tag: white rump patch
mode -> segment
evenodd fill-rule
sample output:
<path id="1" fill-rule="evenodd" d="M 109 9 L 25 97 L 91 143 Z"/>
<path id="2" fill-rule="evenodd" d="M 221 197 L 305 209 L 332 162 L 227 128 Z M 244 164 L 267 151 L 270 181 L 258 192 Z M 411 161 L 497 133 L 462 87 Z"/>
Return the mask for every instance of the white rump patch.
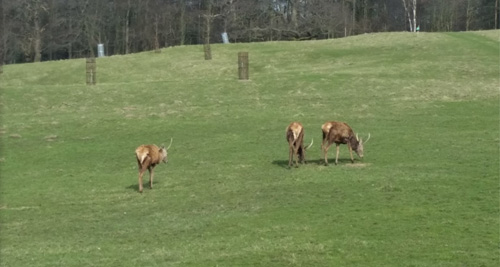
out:
<path id="1" fill-rule="evenodd" d="M 147 156 L 149 154 L 144 153 L 146 154 L 142 154 L 140 158 L 140 163 L 142 164 Z"/>
<path id="2" fill-rule="evenodd" d="M 141 164 L 143 163 L 146 158 L 149 154 L 148 148 L 144 146 L 140 146 L 142 147 L 137 148 L 135 152 L 136 152 L 136 156 L 140 163 Z"/>

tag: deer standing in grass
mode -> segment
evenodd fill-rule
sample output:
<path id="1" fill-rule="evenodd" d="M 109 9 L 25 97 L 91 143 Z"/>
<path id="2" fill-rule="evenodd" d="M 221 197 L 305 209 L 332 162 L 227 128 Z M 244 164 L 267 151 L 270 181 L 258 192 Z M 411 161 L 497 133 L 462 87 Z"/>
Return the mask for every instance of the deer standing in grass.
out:
<path id="1" fill-rule="evenodd" d="M 139 170 L 139 176 L 138 180 L 139 184 L 139 192 L 142 193 L 143 191 L 143 175 L 146 170 L 148 170 L 150 176 L 149 183 L 151 190 L 153 187 L 154 167 L 161 162 L 168 163 L 168 150 L 172 143 L 173 139 L 172 138 L 170 144 L 166 149 L 164 146 L 158 147 L 155 145 L 142 145 L 138 147 L 135 151 L 136 159 L 138 164 Z"/>
<path id="2" fill-rule="evenodd" d="M 289 145 L 289 166 L 292 166 L 293 159 L 295 156 L 295 166 L 298 167 L 298 161 L 304 163 L 306 162 L 305 151 L 313 145 L 313 139 L 308 147 L 304 148 L 303 140 L 304 136 L 304 129 L 301 123 L 297 122 L 292 122 L 286 129 L 286 139 Z"/>
<path id="3" fill-rule="evenodd" d="M 357 134 L 355 135 L 351 127 L 347 124 L 343 122 L 329 121 L 322 125 L 323 138 L 322 143 L 322 149 L 324 156 L 325 165 L 328 165 L 328 161 L 327 154 L 329 148 L 334 142 L 336 145 L 336 155 L 335 164 L 338 164 L 339 148 L 341 144 L 347 144 L 349 150 L 352 164 L 354 160 L 352 151 L 354 150 L 359 157 L 363 159 L 364 150 L 363 145 L 370 139 L 370 133 L 367 138 L 363 143 L 363 140 L 359 138 Z"/>

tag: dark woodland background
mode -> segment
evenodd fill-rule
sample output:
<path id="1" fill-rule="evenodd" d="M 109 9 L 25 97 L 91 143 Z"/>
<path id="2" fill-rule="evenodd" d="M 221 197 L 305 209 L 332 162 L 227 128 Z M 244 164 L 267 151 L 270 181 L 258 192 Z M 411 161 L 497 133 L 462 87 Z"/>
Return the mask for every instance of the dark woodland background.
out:
<path id="1" fill-rule="evenodd" d="M 140 0 L 0 0 L 0 64 L 8 64 L 95 56 L 98 43 L 104 44 L 106 55 L 125 54 L 161 48 L 170 46 L 222 42 L 221 33 L 227 32 L 230 42 L 249 42 L 279 40 L 301 40 L 335 38 L 374 32 L 399 31 L 416 31 L 416 24 L 421 31 L 460 31 L 498 29 L 498 0 Z"/>

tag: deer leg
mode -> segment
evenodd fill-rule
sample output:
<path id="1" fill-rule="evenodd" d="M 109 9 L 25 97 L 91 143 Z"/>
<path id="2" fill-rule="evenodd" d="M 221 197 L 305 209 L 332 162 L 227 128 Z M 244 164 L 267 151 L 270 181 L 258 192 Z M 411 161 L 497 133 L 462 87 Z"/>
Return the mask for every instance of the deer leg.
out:
<path id="1" fill-rule="evenodd" d="M 336 157 L 335 162 L 336 166 L 338 164 L 338 160 L 339 154 L 340 144 L 336 144 Z"/>
<path id="2" fill-rule="evenodd" d="M 306 152 L 304 148 L 304 147 L 303 143 L 301 146 L 302 156 L 302 163 L 305 164 L 306 164 Z"/>
<path id="3" fill-rule="evenodd" d="M 353 153 L 351 145 L 348 143 L 348 146 L 350 154 L 351 159 L 351 163 L 354 163 Z"/>
<path id="4" fill-rule="evenodd" d="M 142 166 L 138 158 L 137 160 L 139 172 L 138 179 L 139 188 L 139 192 L 143 193 L 142 192 L 142 179 L 143 171 Z"/>
<path id="5" fill-rule="evenodd" d="M 327 140 L 325 132 L 322 133 L 322 138 L 321 149 L 323 152 L 324 147 L 327 142 Z"/>
<path id="6" fill-rule="evenodd" d="M 327 142 L 326 146 L 324 146 L 324 151 L 323 149 L 324 156 L 324 160 L 326 167 L 328 164 L 328 159 L 327 154 L 328 150 L 331 145 L 331 143 Z"/>
<path id="7" fill-rule="evenodd" d="M 298 157 L 299 159 L 298 151 L 298 147 L 294 146 L 293 150 L 294 149 L 295 162 L 295 166 L 298 167 Z"/>
<path id="8" fill-rule="evenodd" d="M 290 144 L 289 149 L 289 167 L 293 166 L 292 165 L 293 157 L 293 148 Z"/>
<path id="9" fill-rule="evenodd" d="M 154 172 L 154 168 L 152 167 L 147 168 L 149 169 L 150 177 L 149 181 L 150 189 L 154 188 L 153 187 L 153 182 Z"/>
<path id="10" fill-rule="evenodd" d="M 138 185 L 139 183 L 139 192 L 142 193 L 143 191 L 143 178 L 144 170 L 142 169 L 140 169 L 139 172 Z"/>

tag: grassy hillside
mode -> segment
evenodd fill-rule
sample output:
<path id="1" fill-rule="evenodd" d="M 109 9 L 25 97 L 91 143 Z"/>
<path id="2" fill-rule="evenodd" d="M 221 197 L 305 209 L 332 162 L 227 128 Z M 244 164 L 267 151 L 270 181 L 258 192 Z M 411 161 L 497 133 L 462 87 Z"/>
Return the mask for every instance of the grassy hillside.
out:
<path id="1" fill-rule="evenodd" d="M 0 266 L 426 266 L 498 266 L 499 261 L 499 31 L 467 33 L 384 33 L 321 41 L 212 45 L 213 60 L 204 61 L 202 46 L 168 47 L 158 54 L 151 52 L 97 59 L 98 85 L 85 86 L 85 59 L 5 66 L 0 78 L 1 97 L 0 214 Z M 321 158 L 321 124 L 328 120 L 347 121 L 362 137 L 371 132 L 371 140 L 365 146 L 365 159 L 351 164 L 346 146 L 341 146 L 340 165 L 323 166 Z M 172 136 L 174 141 L 169 153 L 169 163 L 157 166 L 153 191 L 146 187 L 143 195 L 137 192 L 137 168 L 133 152 L 138 145 L 148 143 L 167 144 Z M 288 169 L 288 149 L 283 132 L 290 121 L 301 121 L 305 127 L 307 143 L 313 137 L 315 144 L 308 152 L 308 165 Z M 237 81 L 237 54 L 248 50 L 250 62 L 250 81 Z M 333 146 L 328 155 L 335 158 Z"/>

